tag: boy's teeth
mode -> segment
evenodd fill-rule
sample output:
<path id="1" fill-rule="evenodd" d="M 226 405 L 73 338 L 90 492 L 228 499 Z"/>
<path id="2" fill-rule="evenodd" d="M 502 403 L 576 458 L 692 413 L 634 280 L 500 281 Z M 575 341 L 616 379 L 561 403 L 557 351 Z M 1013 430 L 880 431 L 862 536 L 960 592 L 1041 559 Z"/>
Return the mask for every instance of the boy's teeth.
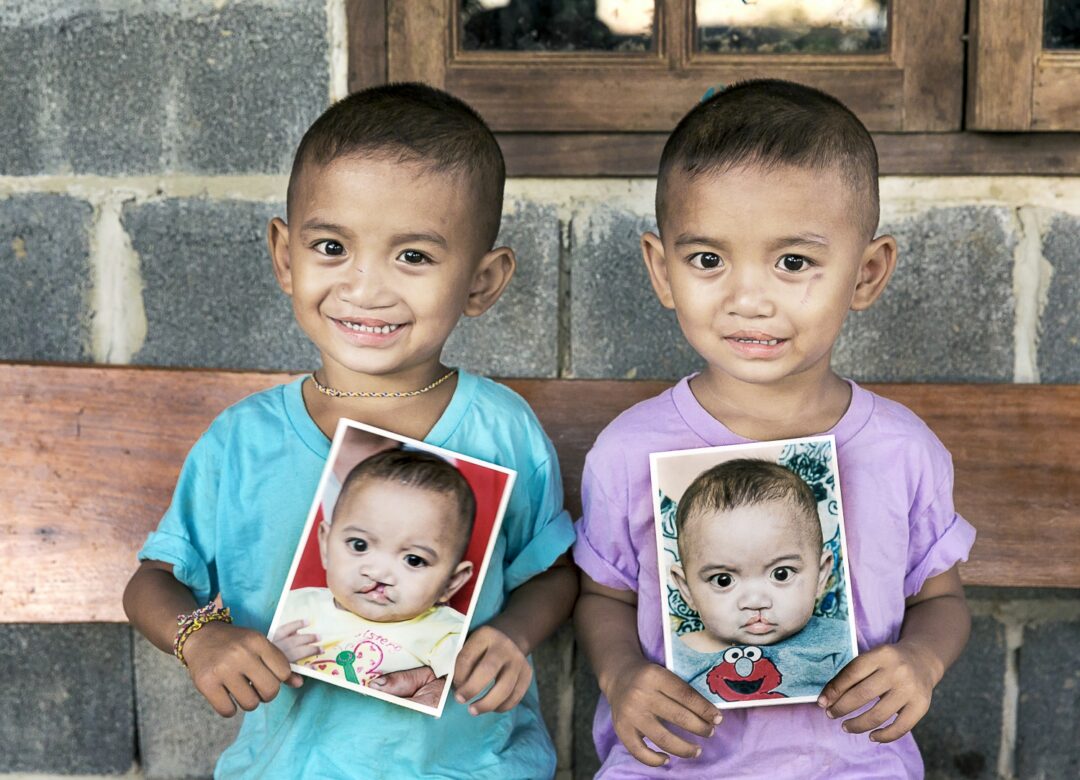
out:
<path id="1" fill-rule="evenodd" d="M 348 328 L 357 332 L 376 334 L 388 334 L 394 331 L 400 327 L 400 325 L 369 326 L 341 320 L 340 322 Z"/>
<path id="2" fill-rule="evenodd" d="M 743 338 L 737 338 L 736 340 L 741 343 L 770 345 L 771 346 L 778 344 L 779 339 L 762 340 L 757 339 Z"/>

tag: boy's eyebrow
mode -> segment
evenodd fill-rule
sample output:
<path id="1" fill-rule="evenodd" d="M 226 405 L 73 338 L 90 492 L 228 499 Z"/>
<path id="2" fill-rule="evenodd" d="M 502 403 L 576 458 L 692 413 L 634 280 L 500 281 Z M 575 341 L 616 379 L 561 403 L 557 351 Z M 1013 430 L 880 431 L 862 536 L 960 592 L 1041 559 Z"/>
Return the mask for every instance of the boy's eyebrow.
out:
<path id="1" fill-rule="evenodd" d="M 828 239 L 821 235 L 810 233 L 802 233 L 791 236 L 780 238 L 772 242 L 769 247 L 770 251 L 775 251 L 787 246 L 800 245 L 805 245 L 821 247 L 828 247 L 829 243 Z"/>
<path id="2" fill-rule="evenodd" d="M 697 245 L 705 245 L 723 247 L 723 241 L 709 237 L 683 233 L 678 236 L 674 242 L 674 246 Z"/>
<path id="3" fill-rule="evenodd" d="M 416 242 L 425 242 L 437 245 L 444 249 L 448 249 L 448 242 L 443 236 L 436 232 L 424 232 L 406 233 L 394 235 L 391 239 L 392 245 L 398 245 Z"/>
<path id="4" fill-rule="evenodd" d="M 314 232 L 330 232 L 342 235 L 348 235 L 350 231 L 346 228 L 340 225 L 334 223 L 324 222 L 312 220 L 304 223 L 301 227 L 301 233 Z"/>
<path id="5" fill-rule="evenodd" d="M 783 561 L 790 560 L 802 562 L 803 558 L 801 553 L 792 553 L 790 554 L 786 554 L 779 556 L 767 563 L 766 568 L 770 568 Z"/>
<path id="6" fill-rule="evenodd" d="M 437 559 L 439 558 L 437 551 L 432 548 L 422 544 L 418 544 L 414 543 L 414 544 L 409 545 L 409 548 L 414 548 L 422 551 L 426 553 L 430 558 Z"/>

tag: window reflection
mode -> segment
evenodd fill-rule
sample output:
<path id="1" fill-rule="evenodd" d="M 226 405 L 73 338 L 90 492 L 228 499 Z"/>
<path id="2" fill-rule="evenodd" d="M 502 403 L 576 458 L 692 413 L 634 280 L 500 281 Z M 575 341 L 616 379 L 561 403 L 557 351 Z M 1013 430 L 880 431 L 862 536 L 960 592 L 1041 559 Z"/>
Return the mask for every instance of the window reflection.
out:
<path id="1" fill-rule="evenodd" d="M 1080 3 L 1075 0 L 1046 0 L 1044 18 L 1044 40 L 1043 45 L 1045 49 L 1080 49 Z"/>
<path id="2" fill-rule="evenodd" d="M 696 0 L 697 49 L 702 52 L 775 54 L 782 53 L 872 53 L 887 50 L 887 0 Z"/>
<path id="3" fill-rule="evenodd" d="M 462 50 L 574 52 L 578 51 L 645 52 L 653 49 L 655 4 L 652 0 L 461 0 Z"/>

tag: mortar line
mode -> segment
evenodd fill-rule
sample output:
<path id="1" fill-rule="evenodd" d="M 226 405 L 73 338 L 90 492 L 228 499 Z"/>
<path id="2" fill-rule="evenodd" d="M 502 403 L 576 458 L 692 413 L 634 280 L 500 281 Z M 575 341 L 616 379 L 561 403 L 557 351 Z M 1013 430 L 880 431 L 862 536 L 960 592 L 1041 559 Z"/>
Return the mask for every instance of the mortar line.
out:
<path id="1" fill-rule="evenodd" d="M 567 220 L 559 219 L 558 283 L 557 292 L 557 352 L 556 377 L 567 378 L 572 367 L 572 272 L 571 265 L 572 251 L 573 217 L 569 217 Z"/>
<path id="2" fill-rule="evenodd" d="M 1007 622 L 1005 626 L 1005 653 L 1006 663 L 1003 686 L 1001 740 L 997 764 L 997 775 L 1004 780 L 1015 780 L 1016 760 L 1015 754 L 1018 724 L 1019 692 L 1019 656 L 1023 642 L 1024 626 L 1020 623 Z"/>
<path id="3" fill-rule="evenodd" d="M 94 208 L 94 219 L 90 234 L 90 261 L 92 278 L 91 301 L 91 354 L 95 362 L 107 364 L 127 364 L 143 345 L 147 332 L 147 320 L 142 295 L 141 262 L 122 223 L 122 212 L 125 203 L 135 201 L 135 195 L 118 191 L 92 204 Z"/>
<path id="4" fill-rule="evenodd" d="M 1019 238 L 1013 252 L 1013 291 L 1015 304 L 1014 325 L 1014 383 L 1037 383 L 1039 379 L 1037 355 L 1040 280 L 1042 260 L 1042 233 L 1040 216 L 1037 209 L 1022 206 L 1014 209 L 1014 217 Z"/>
<path id="5" fill-rule="evenodd" d="M 326 0 L 329 79 L 329 88 L 328 97 L 331 104 L 347 96 L 349 92 L 348 81 L 348 32 L 346 0 Z"/>

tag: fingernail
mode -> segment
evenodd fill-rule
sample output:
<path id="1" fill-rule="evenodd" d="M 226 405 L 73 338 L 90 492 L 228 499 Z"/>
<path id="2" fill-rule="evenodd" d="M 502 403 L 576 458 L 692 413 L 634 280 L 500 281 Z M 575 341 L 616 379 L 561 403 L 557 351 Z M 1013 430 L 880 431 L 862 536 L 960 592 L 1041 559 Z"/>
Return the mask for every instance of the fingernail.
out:
<path id="1" fill-rule="evenodd" d="M 374 679 L 369 682 L 369 686 L 381 688 L 385 686 L 385 679 L 380 677 Z"/>
<path id="2" fill-rule="evenodd" d="M 876 735 L 872 733 L 868 736 L 871 741 L 878 742 L 878 739 Z"/>
<path id="3" fill-rule="evenodd" d="M 817 699 L 818 706 L 823 708 L 828 706 L 828 699 L 823 695 Z"/>
<path id="4" fill-rule="evenodd" d="M 695 751 L 694 756 L 695 759 L 699 757 L 700 757 L 701 753 L 702 753 L 702 749 L 700 747 Z"/>
<path id="5" fill-rule="evenodd" d="M 711 738 L 715 733 L 715 728 L 711 728 L 707 736 Z"/>
<path id="6" fill-rule="evenodd" d="M 837 716 L 831 711 L 829 710 L 826 710 L 826 714 L 828 718 L 833 719 Z"/>
<path id="7" fill-rule="evenodd" d="M 456 695 L 455 693 L 455 698 L 458 703 L 464 704 L 466 700 L 464 696 L 462 694 L 458 693 Z"/>
<path id="8" fill-rule="evenodd" d="M 713 719 L 713 723 L 718 726 L 722 721 L 723 719 L 723 715 L 718 713 Z"/>
<path id="9" fill-rule="evenodd" d="M 471 705 L 470 707 L 469 705 L 468 711 L 471 715 L 475 716 L 479 713 L 478 712 L 476 707 Z"/>
<path id="10" fill-rule="evenodd" d="M 849 727 L 847 723 L 843 723 L 841 727 L 844 732 L 849 733 L 850 733 Z"/>

